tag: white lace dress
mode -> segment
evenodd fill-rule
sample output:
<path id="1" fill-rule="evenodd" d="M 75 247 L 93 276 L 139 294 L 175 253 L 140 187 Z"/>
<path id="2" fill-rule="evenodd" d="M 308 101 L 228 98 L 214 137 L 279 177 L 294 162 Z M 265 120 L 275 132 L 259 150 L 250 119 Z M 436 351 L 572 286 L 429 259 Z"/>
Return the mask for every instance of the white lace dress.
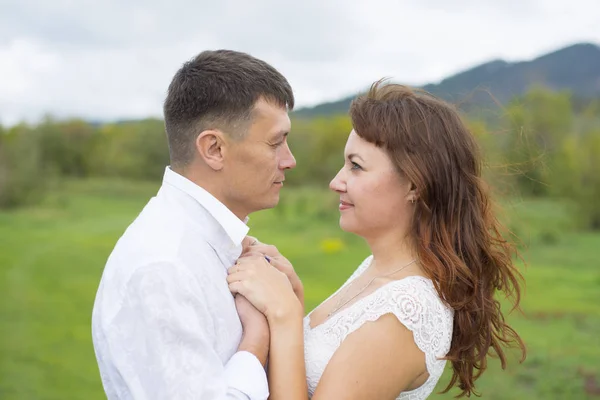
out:
<path id="1" fill-rule="evenodd" d="M 454 312 L 439 297 L 431 280 L 416 275 L 399 280 L 390 282 L 346 308 L 341 310 L 323 323 L 313 328 L 310 327 L 310 312 L 304 319 L 305 357 L 309 397 L 313 395 L 321 377 L 330 359 L 346 337 L 367 322 L 376 320 L 387 313 L 393 313 L 403 325 L 413 332 L 415 343 L 426 354 L 426 365 L 429 377 L 424 384 L 416 389 L 401 393 L 397 399 L 410 400 L 418 400 L 425 399 L 431 394 L 443 372 L 446 362 L 437 358 L 445 356 L 450 348 L 452 333 Z M 348 280 L 332 297 L 341 289 L 367 269 L 371 262 L 373 256 L 368 256 Z"/>

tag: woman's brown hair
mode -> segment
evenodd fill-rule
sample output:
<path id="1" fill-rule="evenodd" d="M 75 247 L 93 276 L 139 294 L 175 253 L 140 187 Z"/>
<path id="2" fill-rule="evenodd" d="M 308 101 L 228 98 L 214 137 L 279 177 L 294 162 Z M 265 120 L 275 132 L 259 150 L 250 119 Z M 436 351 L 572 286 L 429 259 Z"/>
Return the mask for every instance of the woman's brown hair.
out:
<path id="1" fill-rule="evenodd" d="M 501 225 L 492 211 L 492 204 L 488 190 L 481 176 L 481 158 L 478 144 L 453 106 L 424 91 L 382 81 L 373 84 L 369 92 L 356 98 L 351 105 L 350 114 L 354 129 L 360 137 L 386 150 L 400 174 L 410 180 L 419 196 L 415 203 L 411 232 L 423 270 L 432 280 L 440 297 L 455 311 L 451 348 L 446 357 L 452 364 L 453 372 L 452 378 L 444 393 L 456 385 L 462 390 L 458 397 L 476 395 L 474 382 L 487 368 L 487 354 L 494 353 L 500 360 L 503 369 L 506 365 L 506 357 L 503 346 L 520 347 L 523 361 L 527 352 L 519 335 L 506 323 L 497 295 L 501 291 L 511 300 L 515 309 L 519 307 L 521 275 L 513 263 L 514 245 L 503 237 Z"/>

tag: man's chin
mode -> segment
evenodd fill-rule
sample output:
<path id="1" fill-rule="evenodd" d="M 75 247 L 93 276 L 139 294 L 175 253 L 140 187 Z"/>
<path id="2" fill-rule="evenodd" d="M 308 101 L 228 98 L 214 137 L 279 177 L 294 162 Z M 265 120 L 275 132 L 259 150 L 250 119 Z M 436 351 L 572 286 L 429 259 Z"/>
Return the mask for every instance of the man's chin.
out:
<path id="1" fill-rule="evenodd" d="M 260 204 L 257 204 L 252 212 L 255 212 L 263 210 L 272 209 L 278 206 L 280 198 L 278 193 L 277 196 L 266 200 Z"/>
<path id="2" fill-rule="evenodd" d="M 265 208 L 269 209 L 277 207 L 280 201 L 280 199 L 279 192 L 274 198 L 270 199 L 270 201 L 268 205 Z"/>

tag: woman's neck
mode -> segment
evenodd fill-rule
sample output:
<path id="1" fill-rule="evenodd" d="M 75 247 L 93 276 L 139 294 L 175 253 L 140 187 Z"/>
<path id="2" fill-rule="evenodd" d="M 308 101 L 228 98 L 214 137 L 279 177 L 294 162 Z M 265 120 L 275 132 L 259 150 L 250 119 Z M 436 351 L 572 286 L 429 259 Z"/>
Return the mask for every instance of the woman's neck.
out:
<path id="1" fill-rule="evenodd" d="M 373 268 L 379 273 L 385 273 L 398 269 L 401 265 L 406 264 L 417 258 L 415 248 L 410 239 L 403 234 L 394 233 L 380 235 L 366 239 L 374 258 Z"/>

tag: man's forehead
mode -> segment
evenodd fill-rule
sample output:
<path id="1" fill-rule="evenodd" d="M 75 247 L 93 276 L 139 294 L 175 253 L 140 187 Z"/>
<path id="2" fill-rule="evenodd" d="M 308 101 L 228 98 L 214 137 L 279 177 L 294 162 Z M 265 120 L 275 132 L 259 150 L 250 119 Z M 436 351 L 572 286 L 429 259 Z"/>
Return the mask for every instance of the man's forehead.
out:
<path id="1" fill-rule="evenodd" d="M 253 112 L 257 114 L 263 115 L 276 114 L 282 115 L 283 114 L 287 115 L 288 111 L 287 106 L 282 106 L 276 102 L 267 100 L 263 98 L 259 98 L 255 103 L 253 108 Z"/>
<path id="2" fill-rule="evenodd" d="M 255 109 L 251 130 L 256 135 L 267 139 L 274 140 L 287 134 L 291 128 L 291 123 L 287 113 L 284 109 L 280 108 L 276 110 Z"/>

